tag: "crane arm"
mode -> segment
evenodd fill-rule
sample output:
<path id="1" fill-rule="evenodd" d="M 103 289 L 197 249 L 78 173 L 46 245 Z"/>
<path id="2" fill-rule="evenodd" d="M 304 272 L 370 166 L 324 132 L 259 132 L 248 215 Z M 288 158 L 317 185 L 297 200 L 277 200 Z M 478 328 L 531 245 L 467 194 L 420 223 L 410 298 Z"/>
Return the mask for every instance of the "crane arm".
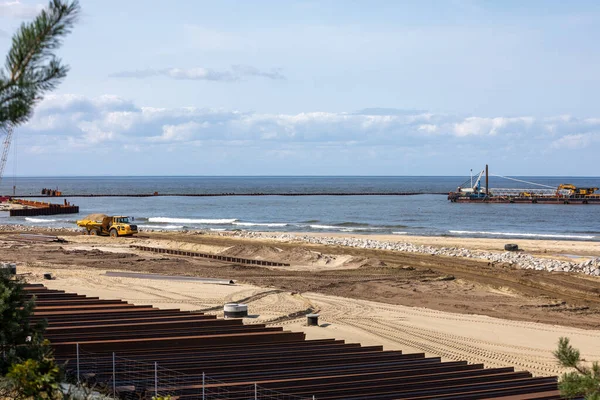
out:
<path id="1" fill-rule="evenodd" d="M 477 191 L 479 189 L 479 185 L 482 177 L 485 171 L 486 170 L 482 170 L 479 174 L 477 179 L 473 187 L 471 188 L 475 191 Z"/>
<path id="2" fill-rule="evenodd" d="M 9 125 L 3 128 L 5 135 L 3 140 L 2 149 L 2 156 L 0 160 L 0 184 L 2 179 L 9 152 L 11 142 L 14 128 L 10 123 Z"/>

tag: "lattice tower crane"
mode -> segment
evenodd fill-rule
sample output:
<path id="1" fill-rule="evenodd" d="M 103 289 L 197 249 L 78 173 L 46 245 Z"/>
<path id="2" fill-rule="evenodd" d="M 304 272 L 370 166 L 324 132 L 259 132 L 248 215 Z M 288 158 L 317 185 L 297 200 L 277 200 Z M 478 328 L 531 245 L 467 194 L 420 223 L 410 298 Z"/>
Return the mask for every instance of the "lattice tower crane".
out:
<path id="1" fill-rule="evenodd" d="M 0 129 L 1 133 L 5 135 L 2 142 L 2 157 L 0 161 L 0 183 L 1 183 L 3 176 L 4 171 L 7 160 L 14 129 L 10 123 L 7 127 Z"/>

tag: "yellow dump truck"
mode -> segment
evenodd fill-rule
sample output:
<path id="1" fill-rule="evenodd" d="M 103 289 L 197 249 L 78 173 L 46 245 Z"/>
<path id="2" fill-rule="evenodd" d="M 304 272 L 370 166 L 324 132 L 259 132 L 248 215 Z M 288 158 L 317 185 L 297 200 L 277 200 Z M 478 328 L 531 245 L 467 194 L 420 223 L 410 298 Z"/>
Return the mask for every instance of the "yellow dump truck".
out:
<path id="1" fill-rule="evenodd" d="M 132 224 L 130 224 L 129 217 L 123 216 L 110 216 L 103 214 L 92 214 L 87 216 L 83 219 L 76 222 L 77 225 L 85 229 L 84 233 L 91 235 L 108 235 L 112 237 L 129 236 L 138 233 L 137 226 Z"/>

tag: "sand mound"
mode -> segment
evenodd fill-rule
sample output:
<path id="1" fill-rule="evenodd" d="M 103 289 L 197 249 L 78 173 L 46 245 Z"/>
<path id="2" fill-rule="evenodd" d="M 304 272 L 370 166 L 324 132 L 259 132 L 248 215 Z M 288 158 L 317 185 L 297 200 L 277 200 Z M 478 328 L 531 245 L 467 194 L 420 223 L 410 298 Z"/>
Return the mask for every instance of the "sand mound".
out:
<path id="1" fill-rule="evenodd" d="M 322 264 L 324 265 L 332 263 L 338 259 L 338 256 L 325 254 L 318 252 L 302 248 L 293 248 L 289 250 L 285 250 L 272 246 L 260 246 L 236 245 L 218 253 L 222 255 L 282 262 L 293 264 Z"/>
<path id="2" fill-rule="evenodd" d="M 310 263 L 329 264 L 336 260 L 338 256 L 325 254 L 318 252 L 309 250 L 301 248 L 294 248 L 293 250 L 287 251 L 283 254 L 286 261 L 290 262 L 301 263 Z"/>
<path id="3" fill-rule="evenodd" d="M 254 259 L 275 261 L 279 261 L 281 254 L 284 251 L 274 246 L 257 246 L 239 245 L 235 245 L 224 250 L 219 253 L 221 255 L 244 258 L 249 258 Z"/>
<path id="4" fill-rule="evenodd" d="M 386 263 L 376 258 L 354 257 L 348 261 L 344 263 L 344 266 L 350 268 L 383 268 L 388 267 Z"/>
<path id="5" fill-rule="evenodd" d="M 287 263 L 291 264 L 291 269 L 302 270 L 321 270 L 344 269 L 371 268 L 382 268 L 388 266 L 379 259 L 360 257 L 356 257 L 348 255 L 325 254 L 320 252 L 304 248 L 299 248 L 283 249 L 273 246 L 269 246 L 235 245 L 224 250 L 218 254 L 224 255 L 245 258 L 264 260 Z"/>
<path id="6" fill-rule="evenodd" d="M 99 213 L 93 213 L 95 214 L 90 214 L 83 218 L 85 220 L 90 220 L 98 222 L 102 222 L 105 217 L 108 215 Z"/>

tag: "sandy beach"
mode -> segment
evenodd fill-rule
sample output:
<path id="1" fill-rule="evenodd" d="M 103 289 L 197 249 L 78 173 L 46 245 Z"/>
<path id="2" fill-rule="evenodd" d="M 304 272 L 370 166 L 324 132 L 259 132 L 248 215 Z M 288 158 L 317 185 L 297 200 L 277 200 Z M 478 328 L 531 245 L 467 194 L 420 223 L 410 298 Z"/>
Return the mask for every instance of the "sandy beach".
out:
<path id="1" fill-rule="evenodd" d="M 568 336 L 587 360 L 600 360 L 600 278 L 575 274 L 520 270 L 513 267 L 486 264 L 476 260 L 384 251 L 322 246 L 260 238 L 255 239 L 192 233 L 144 233 L 135 238 L 90 237 L 66 231 L 61 234 L 69 243 L 42 243 L 19 240 L 17 235 L 5 232 L 0 237 L 2 259 L 18 262 L 18 273 L 25 273 L 29 281 L 45 284 L 50 288 L 164 308 L 196 310 L 222 315 L 223 303 L 241 301 L 248 304 L 251 316 L 244 321 L 249 324 L 260 322 L 306 332 L 309 338 L 335 338 L 366 345 L 380 344 L 386 348 L 437 355 L 449 360 L 462 359 L 492 367 L 511 365 L 538 375 L 554 375 L 561 372 L 552 355 L 559 337 Z M 151 253 L 133 249 L 134 244 L 287 262 L 289 267 L 262 267 L 227 263 L 189 257 Z M 526 251 L 551 257 L 593 256 L 598 254 L 598 243 L 531 240 L 515 241 Z M 479 250 L 502 251 L 503 240 L 384 236 L 376 238 L 369 235 L 374 240 L 395 240 L 444 247 L 460 246 Z M 106 271 L 125 271 L 235 280 L 233 285 L 188 281 L 107 276 Z M 320 313 L 320 327 L 307 327 L 305 314 L 310 311 Z M 43 280 L 43 273 L 52 273 L 54 280 Z"/>

